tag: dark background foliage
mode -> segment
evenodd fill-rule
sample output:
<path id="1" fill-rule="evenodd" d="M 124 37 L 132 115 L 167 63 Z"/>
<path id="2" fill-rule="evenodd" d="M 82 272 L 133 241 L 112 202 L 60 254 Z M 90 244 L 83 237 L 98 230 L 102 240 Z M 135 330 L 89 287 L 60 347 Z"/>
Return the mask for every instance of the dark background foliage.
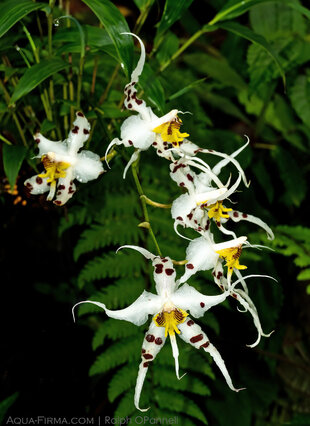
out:
<path id="1" fill-rule="evenodd" d="M 137 253 L 114 253 L 121 244 L 137 244 L 156 251 L 147 231 L 137 226 L 144 218 L 131 173 L 124 182 L 121 175 L 129 152 L 122 148 L 111 162 L 112 169 L 96 181 L 80 185 L 73 199 L 63 209 L 45 201 L 45 196 L 31 196 L 24 190 L 23 181 L 34 173 L 35 161 L 31 159 L 36 151 L 31 136 L 39 126 L 45 136 L 55 140 L 65 136 L 80 93 L 81 105 L 92 125 L 91 150 L 103 156 L 108 143 L 119 134 L 120 125 L 128 113 L 120 108 L 126 75 L 140 54 L 122 41 L 115 49 L 112 25 L 107 18 L 115 19 L 140 34 L 147 48 L 148 59 L 140 84 L 145 99 L 159 115 L 173 108 L 193 113 L 183 116 L 183 128 L 198 145 L 229 153 L 241 145 L 245 134 L 251 138 L 250 147 L 239 156 L 252 185 L 233 197 L 239 209 L 260 217 L 273 227 L 276 238 L 271 244 L 252 224 L 237 224 L 234 228 L 239 235 L 249 234 L 250 242 L 270 245 L 275 251 L 244 251 L 242 259 L 252 273 L 268 274 L 277 278 L 278 283 L 255 280 L 250 284 L 250 293 L 257 307 L 265 331 L 275 330 L 274 334 L 252 350 L 244 345 L 254 340 L 255 333 L 251 318 L 247 314 L 238 312 L 233 300 L 215 308 L 200 321 L 223 356 L 236 386 L 245 386 L 247 390 L 237 394 L 231 392 L 208 357 L 180 342 L 180 363 L 187 376 L 179 382 L 174 376 L 170 348 L 165 346 L 150 370 L 142 398 L 142 406 L 151 406 L 149 417 L 177 417 L 180 425 L 202 424 L 247 426 L 252 425 L 310 424 L 309 306 L 310 248 L 309 208 L 307 204 L 309 168 L 310 104 L 309 62 L 310 56 L 310 11 L 305 1 L 171 1 L 99 2 L 107 7 L 99 25 L 95 12 L 97 1 L 49 2 L 51 7 L 25 14 L 0 38 L 1 72 L 0 130 L 4 168 L 1 172 L 1 270 L 2 274 L 0 418 L 16 417 L 57 416 L 75 417 L 134 416 L 133 395 L 144 329 L 109 319 L 95 307 L 88 305 L 81 308 L 77 324 L 73 324 L 71 310 L 73 303 L 92 296 L 114 309 L 127 306 L 146 288 L 152 290 L 152 269 Z M 141 156 L 140 178 L 145 195 L 161 203 L 170 203 L 181 193 L 169 177 L 167 163 L 150 150 Z M 184 259 L 186 244 L 174 232 L 169 211 L 149 207 L 150 221 L 163 253 L 179 260 Z M 66 66 L 39 82 L 31 73 L 28 80 L 34 87 L 18 97 L 16 88 L 29 67 L 35 67 L 36 59 L 22 25 L 30 31 L 41 60 L 63 60 Z M 81 91 L 77 90 L 81 51 L 79 35 L 75 22 L 63 20 L 53 27 L 53 19 L 67 14 L 66 5 L 71 15 L 79 21 L 86 36 L 86 51 Z M 214 291 L 209 273 L 199 273 L 189 281 L 205 294 Z M 1 21 L 9 2 L 1 2 L 0 31 L 6 24 Z M 42 102 L 44 92 L 51 103 L 50 116 Z M 48 45 L 48 28 L 52 29 L 52 47 Z M 125 74 L 119 66 L 119 55 L 124 60 Z M 15 189 L 9 187 L 18 173 Z M 8 107 L 12 95 L 16 101 Z M 8 163 L 11 152 L 14 162 Z"/>

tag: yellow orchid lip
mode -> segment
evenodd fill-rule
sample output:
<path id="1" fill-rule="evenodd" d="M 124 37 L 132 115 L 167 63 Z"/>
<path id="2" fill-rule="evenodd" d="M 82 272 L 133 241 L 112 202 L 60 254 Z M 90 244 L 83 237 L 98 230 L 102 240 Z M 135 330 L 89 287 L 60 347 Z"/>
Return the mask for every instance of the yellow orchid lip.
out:
<path id="1" fill-rule="evenodd" d="M 165 311 L 163 311 L 156 315 L 153 319 L 154 322 L 156 326 L 161 327 L 165 327 L 165 336 L 166 338 L 169 332 L 170 337 L 171 336 L 175 335 L 175 332 L 180 335 L 180 331 L 177 326 L 177 325 L 183 323 L 188 315 L 184 310 L 175 308 L 169 312 Z"/>
<path id="2" fill-rule="evenodd" d="M 228 268 L 228 272 L 231 276 L 233 269 L 237 269 L 242 270 L 247 269 L 247 266 L 239 264 L 239 259 L 241 255 L 242 249 L 242 245 L 239 245 L 234 247 L 222 249 L 223 250 L 216 251 L 220 256 L 222 258 L 226 261 L 225 267 L 226 265 Z"/>
<path id="3" fill-rule="evenodd" d="M 208 215 L 210 219 L 213 218 L 216 222 L 220 222 L 221 218 L 229 219 L 229 215 L 227 213 L 232 210 L 231 208 L 227 208 L 223 206 L 222 201 L 217 201 L 217 202 L 208 206 Z"/>
<path id="4" fill-rule="evenodd" d="M 157 127 L 152 130 L 152 131 L 161 135 L 163 142 L 168 142 L 175 146 L 179 146 L 179 143 L 183 141 L 184 138 L 189 136 L 189 134 L 187 133 L 181 133 L 179 130 L 182 123 L 182 120 L 178 117 L 175 118 L 175 119 L 169 122 L 164 123 Z"/>
<path id="5" fill-rule="evenodd" d="M 70 163 L 62 162 L 56 162 L 51 156 L 47 155 L 43 155 L 41 159 L 42 162 L 46 171 L 46 173 L 42 173 L 38 175 L 39 177 L 43 178 L 47 178 L 47 183 L 54 183 L 57 179 L 66 177 L 66 168 L 67 170 L 69 166 L 70 168 Z"/>

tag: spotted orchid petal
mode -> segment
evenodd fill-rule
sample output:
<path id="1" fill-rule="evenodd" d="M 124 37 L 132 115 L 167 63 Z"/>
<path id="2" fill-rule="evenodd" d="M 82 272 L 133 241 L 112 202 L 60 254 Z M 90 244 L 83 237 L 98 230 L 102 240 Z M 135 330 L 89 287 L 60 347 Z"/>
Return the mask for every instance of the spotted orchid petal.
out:
<path id="1" fill-rule="evenodd" d="M 212 307 L 221 303 L 230 295 L 230 290 L 218 295 L 210 296 L 206 296 L 187 284 L 184 284 L 172 295 L 171 300 L 174 305 L 186 311 L 189 311 L 192 316 L 198 318 L 204 315 L 204 313 Z"/>
<path id="2" fill-rule="evenodd" d="M 38 144 L 40 156 L 46 172 L 41 173 L 25 181 L 25 185 L 31 194 L 41 194 L 48 191 L 47 201 L 51 201 L 56 196 L 54 203 L 59 206 L 65 204 L 72 196 L 76 189 L 73 179 L 77 179 L 81 182 L 87 182 L 97 178 L 104 170 L 99 156 L 89 151 L 84 151 L 78 152 L 88 138 L 90 131 L 90 124 L 82 112 L 76 113 L 76 119 L 73 124 L 73 128 L 69 133 L 68 137 L 65 141 L 51 142 L 40 134 L 35 134 L 35 139 Z"/>
<path id="3" fill-rule="evenodd" d="M 194 274 L 198 271 L 204 271 L 212 269 L 216 266 L 219 256 L 214 249 L 214 245 L 212 241 L 208 238 L 202 236 L 190 242 L 186 250 L 186 258 L 188 262 L 185 267 L 185 272 L 179 280 L 180 284 L 185 282 Z"/>
<path id="4" fill-rule="evenodd" d="M 231 220 L 235 222 L 240 222 L 238 221 L 244 220 L 253 223 L 257 225 L 265 230 L 267 234 L 267 238 L 270 240 L 274 240 L 274 234 L 270 227 L 263 221 L 255 216 L 244 213 L 235 210 L 233 211 L 228 213 Z"/>
<path id="5" fill-rule="evenodd" d="M 146 332 L 142 347 L 141 356 L 142 360 L 139 366 L 139 370 L 135 390 L 134 401 L 135 407 L 139 410 L 143 412 L 147 411 L 150 408 L 142 409 L 140 408 L 139 403 L 144 381 L 149 367 L 149 363 L 153 361 L 163 346 L 166 340 L 165 333 L 165 329 L 161 327 L 158 327 L 152 322 L 147 332 Z"/>
<path id="6" fill-rule="evenodd" d="M 238 392 L 245 388 L 236 389 L 233 384 L 227 369 L 225 363 L 220 354 L 214 346 L 210 342 L 206 334 L 202 331 L 201 327 L 188 317 L 186 321 L 178 326 L 181 332 L 180 337 L 183 340 L 198 349 L 202 348 L 209 353 L 221 371 L 225 379 L 227 384 L 231 390 Z"/>
<path id="7" fill-rule="evenodd" d="M 107 315 L 111 318 L 128 321 L 138 326 L 144 324 L 147 320 L 149 315 L 153 315 L 158 312 L 161 308 L 162 304 L 161 298 L 157 295 L 144 291 L 138 298 L 138 299 L 126 308 L 119 310 L 110 310 L 106 308 L 105 304 L 98 302 L 89 300 L 83 301 L 76 303 L 72 309 L 73 316 L 74 318 L 74 311 L 75 307 L 81 304 L 86 303 L 91 303 L 103 309 Z"/>

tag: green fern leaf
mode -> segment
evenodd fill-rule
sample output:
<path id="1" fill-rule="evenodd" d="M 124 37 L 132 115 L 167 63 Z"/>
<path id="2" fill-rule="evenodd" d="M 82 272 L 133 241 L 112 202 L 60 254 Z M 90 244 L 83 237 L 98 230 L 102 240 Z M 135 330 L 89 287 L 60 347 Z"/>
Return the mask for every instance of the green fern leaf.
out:
<path id="1" fill-rule="evenodd" d="M 135 408 L 134 403 L 134 390 L 131 390 L 124 395 L 119 403 L 114 415 L 116 419 L 117 418 L 127 418 L 125 417 L 130 416 L 134 419 L 133 415 L 136 414 L 137 416 L 141 416 L 141 412 L 140 412 Z"/>
<path id="2" fill-rule="evenodd" d="M 180 392 L 176 393 L 162 388 L 155 388 L 154 395 L 158 404 L 160 408 L 165 409 L 171 409 L 172 406 L 177 412 L 184 413 L 192 417 L 201 421 L 205 424 L 207 424 L 207 421 L 203 413 L 197 405 L 190 399 L 186 397 Z"/>
<path id="3" fill-rule="evenodd" d="M 61 218 L 58 228 L 59 237 L 60 236 L 67 230 L 72 227 L 76 225 L 82 225 L 87 224 L 88 226 L 91 222 L 91 217 L 88 213 L 88 209 L 85 207 L 77 206 L 73 206 L 70 210 L 67 216 Z"/>
<path id="4" fill-rule="evenodd" d="M 93 225 L 82 233 L 78 242 L 74 249 L 74 260 L 77 261 L 80 256 L 85 253 L 111 245 L 122 245 L 127 243 L 136 244 L 142 236 L 141 230 L 138 226 L 138 221 L 133 216 L 123 215 L 125 216 L 111 217 L 106 217 L 103 225 L 97 224 Z"/>
<path id="5" fill-rule="evenodd" d="M 144 260 L 142 256 L 137 256 L 136 253 L 131 253 L 125 254 L 121 252 L 116 255 L 114 252 L 110 252 L 100 257 L 96 257 L 87 263 L 81 271 L 78 278 L 78 285 L 81 289 L 86 283 L 109 277 L 114 278 L 130 276 L 133 277 L 139 277 L 140 272 L 144 267 Z"/>
<path id="6" fill-rule="evenodd" d="M 177 391 L 185 391 L 201 395 L 210 395 L 210 390 L 202 381 L 190 374 L 185 375 L 181 380 L 178 380 L 176 376 L 173 368 L 164 368 L 154 364 L 154 382 L 155 384 L 165 388 L 170 388 Z"/>
<path id="7" fill-rule="evenodd" d="M 89 372 L 90 376 L 104 373 L 126 362 L 137 361 L 137 367 L 138 365 L 138 360 L 140 356 L 143 337 L 140 334 L 139 336 L 115 343 L 114 343 L 104 352 L 98 356 L 96 360 L 91 367 Z"/>
<path id="8" fill-rule="evenodd" d="M 301 281 L 306 280 L 310 280 L 310 268 L 306 269 L 303 269 L 305 270 L 301 271 L 297 277 L 298 280 Z"/>
<path id="9" fill-rule="evenodd" d="M 127 339 L 129 336 L 136 335 L 137 331 L 137 327 L 133 324 L 129 322 L 125 321 L 119 321 L 112 319 L 107 319 L 96 331 L 93 338 L 92 343 L 93 350 L 96 350 L 99 346 L 103 345 L 106 338 L 107 337 L 114 341 L 120 339 Z"/>
<path id="10" fill-rule="evenodd" d="M 126 391 L 133 388 L 135 384 L 137 378 L 138 370 L 138 364 L 136 365 L 126 365 L 118 370 L 111 380 L 109 384 L 108 391 L 108 397 L 110 402 L 112 402 L 120 395 Z"/>

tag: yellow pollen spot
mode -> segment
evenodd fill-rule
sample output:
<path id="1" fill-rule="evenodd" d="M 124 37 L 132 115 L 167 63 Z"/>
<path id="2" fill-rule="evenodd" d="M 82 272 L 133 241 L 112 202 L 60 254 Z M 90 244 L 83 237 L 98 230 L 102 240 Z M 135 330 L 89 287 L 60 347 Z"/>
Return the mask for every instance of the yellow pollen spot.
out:
<path id="1" fill-rule="evenodd" d="M 169 122 L 164 123 L 161 125 L 153 129 L 152 131 L 161 135 L 163 142 L 168 142 L 170 143 L 174 146 L 179 146 L 179 142 L 182 142 L 184 138 L 189 136 L 189 134 L 187 133 L 181 133 L 179 130 L 182 123 L 182 120 L 178 117 L 175 118 L 175 119 Z"/>
<path id="2" fill-rule="evenodd" d="M 64 178 L 66 175 L 66 171 L 65 171 L 70 165 L 70 163 L 62 162 L 56 162 L 50 159 L 48 155 L 43 155 L 41 160 L 43 164 L 46 171 L 46 173 L 39 174 L 38 176 L 42 178 L 47 178 L 47 183 L 51 183 L 52 187 L 56 184 L 56 180 L 60 178 Z"/>
<path id="3" fill-rule="evenodd" d="M 167 337 L 168 333 L 172 337 L 175 333 L 180 334 L 180 330 L 178 329 L 177 325 L 183 323 L 188 315 L 184 310 L 180 309 L 175 309 L 170 312 L 164 312 L 166 311 L 161 312 L 154 317 L 153 320 L 157 327 L 165 327 L 165 337 Z"/>
<path id="4" fill-rule="evenodd" d="M 221 258 L 225 259 L 226 263 L 226 265 L 224 265 L 228 267 L 228 275 L 232 275 L 234 267 L 236 269 L 242 270 L 247 269 L 247 266 L 239 264 L 239 259 L 242 251 L 242 247 L 240 244 L 239 246 L 220 250 L 215 253 L 219 254 Z"/>
<path id="5" fill-rule="evenodd" d="M 208 215 L 210 219 L 213 218 L 214 218 L 216 222 L 220 222 L 220 219 L 223 218 L 229 218 L 229 215 L 226 213 L 233 210 L 230 208 L 225 208 L 222 203 L 222 201 L 217 201 L 216 203 L 209 206 L 208 207 Z"/>

